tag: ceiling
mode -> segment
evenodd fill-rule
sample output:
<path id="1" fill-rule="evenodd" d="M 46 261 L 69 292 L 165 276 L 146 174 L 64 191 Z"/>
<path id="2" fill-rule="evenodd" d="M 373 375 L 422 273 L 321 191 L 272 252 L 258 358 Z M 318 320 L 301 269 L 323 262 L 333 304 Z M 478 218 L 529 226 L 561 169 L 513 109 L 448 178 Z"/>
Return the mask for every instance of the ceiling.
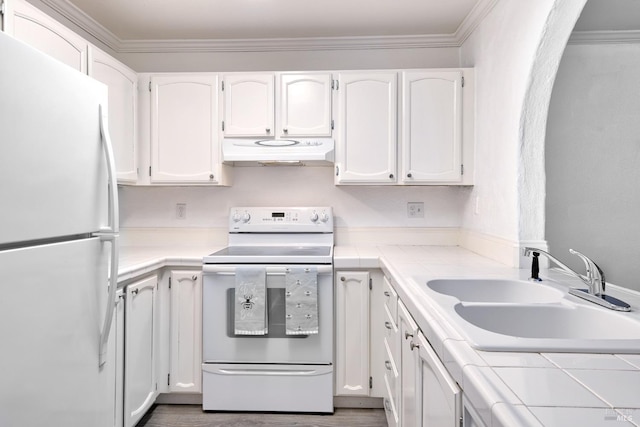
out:
<path id="1" fill-rule="evenodd" d="M 29 0 L 35 3 L 40 2 L 53 9 L 116 51 L 145 51 L 178 49 L 187 50 L 266 50 L 332 48 L 427 47 L 460 46 L 478 24 L 499 0 L 180 0 Z M 634 39 L 640 29 L 640 0 L 589 0 L 575 28 L 580 33 L 634 31 Z"/>
<path id="2" fill-rule="evenodd" d="M 321 40 L 320 46 L 327 48 L 380 47 L 412 47 L 459 46 L 499 0 L 180 0 L 28 0 L 36 3 L 41 3 L 59 13 L 115 50 L 131 50 L 172 45 L 177 48 L 219 47 L 233 49 L 240 43 L 266 46 L 275 42 L 282 48 L 283 41 L 307 48 Z"/>
<path id="3" fill-rule="evenodd" d="M 441 34 L 454 34 L 480 0 L 265 0 L 113 0 L 107 1 L 85 0 L 69 0 L 75 5 L 123 40 L 210 39 L 230 39 L 377 36 Z"/>

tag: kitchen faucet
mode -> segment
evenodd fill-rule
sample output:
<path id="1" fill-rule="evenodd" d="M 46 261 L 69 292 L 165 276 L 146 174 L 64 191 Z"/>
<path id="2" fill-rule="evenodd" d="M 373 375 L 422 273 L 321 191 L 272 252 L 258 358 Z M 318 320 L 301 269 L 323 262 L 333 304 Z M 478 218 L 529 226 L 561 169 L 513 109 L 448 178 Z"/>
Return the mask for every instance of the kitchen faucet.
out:
<path id="1" fill-rule="evenodd" d="M 587 286 L 587 290 L 581 289 L 570 288 L 569 293 L 573 295 L 613 310 L 622 311 L 630 311 L 630 305 L 613 297 L 609 296 L 604 293 L 606 284 L 604 273 L 595 262 L 580 252 L 570 249 L 569 252 L 580 257 L 584 263 L 586 268 L 586 276 L 581 275 L 570 268 L 549 253 L 537 248 L 525 247 L 523 251 L 525 256 L 533 256 L 532 269 L 532 280 L 541 281 L 538 275 L 539 268 L 538 261 L 538 256 L 542 254 L 561 268 L 564 272 L 581 280 Z"/>

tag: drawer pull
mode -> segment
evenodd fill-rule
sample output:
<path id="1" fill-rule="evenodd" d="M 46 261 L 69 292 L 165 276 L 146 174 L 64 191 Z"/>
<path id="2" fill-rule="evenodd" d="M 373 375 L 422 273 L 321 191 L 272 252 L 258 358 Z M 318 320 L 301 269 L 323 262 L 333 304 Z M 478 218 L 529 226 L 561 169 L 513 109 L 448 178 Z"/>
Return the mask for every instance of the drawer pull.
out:
<path id="1" fill-rule="evenodd" d="M 390 330 L 392 329 L 392 327 L 391 322 L 387 321 L 385 321 L 385 327 Z"/>
<path id="2" fill-rule="evenodd" d="M 392 371 L 392 369 L 391 362 L 387 360 L 386 362 L 385 360 L 385 367 L 387 370 Z"/>
<path id="3" fill-rule="evenodd" d="M 414 336 L 414 335 L 410 333 L 407 331 L 405 331 L 405 339 L 407 339 Z"/>
<path id="4" fill-rule="evenodd" d="M 391 296 L 390 293 L 391 292 L 385 291 L 384 290 L 384 294 L 386 297 L 390 297 Z"/>
<path id="5" fill-rule="evenodd" d="M 419 344 L 415 344 L 412 340 L 410 343 L 410 348 L 412 351 L 416 348 L 419 348 L 420 347 Z"/>

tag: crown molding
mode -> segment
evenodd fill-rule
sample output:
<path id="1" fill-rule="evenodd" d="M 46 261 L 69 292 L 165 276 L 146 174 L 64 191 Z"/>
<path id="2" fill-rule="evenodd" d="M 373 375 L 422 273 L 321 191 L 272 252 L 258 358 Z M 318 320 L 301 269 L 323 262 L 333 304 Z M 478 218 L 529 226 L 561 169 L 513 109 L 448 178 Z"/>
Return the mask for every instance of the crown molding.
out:
<path id="1" fill-rule="evenodd" d="M 636 44 L 640 43 L 640 30 L 626 30 L 622 31 L 574 31 L 571 35 L 567 44 L 578 45 L 619 44 Z"/>
<path id="2" fill-rule="evenodd" d="M 480 0 L 466 17 L 458 28 L 455 33 L 455 37 L 458 43 L 458 46 L 461 46 L 490 12 L 498 2 L 500 0 Z"/>
<path id="3" fill-rule="evenodd" d="M 181 52 L 258 52 L 281 51 L 394 49 L 459 47 L 469 36 L 499 0 L 480 0 L 453 34 L 430 35 L 370 36 L 348 37 L 279 38 L 255 39 L 214 39 L 180 40 L 123 40 L 117 36 L 67 0 L 41 0 L 39 1 L 114 51 L 120 53 L 158 53 Z"/>

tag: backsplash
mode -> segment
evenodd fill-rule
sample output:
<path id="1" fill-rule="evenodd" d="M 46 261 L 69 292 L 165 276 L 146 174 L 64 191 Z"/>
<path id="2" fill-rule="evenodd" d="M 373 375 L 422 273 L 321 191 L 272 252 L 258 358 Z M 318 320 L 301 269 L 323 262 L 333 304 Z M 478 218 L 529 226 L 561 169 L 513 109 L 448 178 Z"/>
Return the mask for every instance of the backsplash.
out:
<path id="1" fill-rule="evenodd" d="M 336 186 L 333 182 L 333 167 L 236 167 L 233 171 L 233 185 L 229 187 L 120 187 L 120 206 L 121 226 L 133 228 L 148 227 L 185 227 L 196 228 L 227 227 L 228 210 L 234 206 L 301 206 L 312 205 L 333 207 L 336 227 L 462 227 L 462 211 L 470 193 L 470 188 L 465 187 L 423 186 L 408 187 L 392 186 Z M 424 218 L 407 218 L 407 202 L 424 202 Z M 186 219 L 177 219 L 177 203 L 186 204 Z"/>

